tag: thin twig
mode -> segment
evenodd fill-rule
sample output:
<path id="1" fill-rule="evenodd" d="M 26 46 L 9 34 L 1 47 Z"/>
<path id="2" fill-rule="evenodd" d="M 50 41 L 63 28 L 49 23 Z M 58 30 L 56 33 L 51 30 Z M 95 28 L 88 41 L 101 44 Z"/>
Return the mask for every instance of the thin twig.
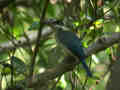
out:
<path id="1" fill-rule="evenodd" d="M 39 50 L 39 43 L 41 39 L 41 37 L 42 29 L 44 25 L 43 21 L 44 21 L 46 11 L 48 6 L 49 0 L 46 0 L 43 10 L 42 14 L 40 18 L 40 24 L 39 31 L 37 37 L 36 44 L 33 54 L 32 61 L 31 59 L 30 71 L 29 75 L 30 79 L 29 77 L 30 81 L 29 84 L 33 83 L 32 82 L 33 74 L 35 65 L 35 61 L 37 54 Z"/>

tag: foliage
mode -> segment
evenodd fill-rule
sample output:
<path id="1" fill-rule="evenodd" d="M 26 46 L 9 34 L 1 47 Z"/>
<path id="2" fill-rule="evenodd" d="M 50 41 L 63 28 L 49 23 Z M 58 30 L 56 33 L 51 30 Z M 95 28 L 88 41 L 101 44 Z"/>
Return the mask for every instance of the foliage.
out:
<path id="1" fill-rule="evenodd" d="M 73 2 L 69 2 L 69 0 L 57 0 L 56 4 L 54 1 L 50 0 L 52 2 L 48 4 L 48 7 L 46 13 L 45 20 L 41 21 L 40 16 L 42 15 L 44 6 L 45 0 L 32 0 L 32 4 L 31 3 L 30 7 L 25 4 L 27 6 L 25 8 L 24 5 L 20 5 L 20 6 L 14 3 L 10 3 L 7 7 L 2 8 L 0 12 L 0 47 L 3 43 L 4 47 L 9 41 L 13 44 L 15 48 L 12 50 L 7 51 L 9 52 L 0 52 L 0 63 L 2 66 L 0 69 L 1 75 L 5 76 L 5 73 L 8 72 L 7 75 L 11 75 L 11 77 L 15 77 L 14 82 L 18 82 L 21 80 L 25 80 L 25 79 L 29 74 L 29 70 L 31 62 L 32 57 L 33 57 L 36 44 L 30 43 L 30 40 L 29 35 L 37 31 L 40 31 L 41 22 L 47 21 L 47 20 L 52 19 L 51 18 L 59 21 L 64 23 L 64 26 L 71 28 L 71 31 L 75 32 L 80 38 L 82 41 L 85 48 L 88 48 L 88 46 L 102 36 L 109 36 L 111 35 L 106 32 L 120 32 L 119 11 L 120 11 L 119 4 L 116 0 L 104 0 L 70 0 Z M 87 78 L 87 77 L 83 68 L 80 63 L 71 73 L 67 73 L 63 74 L 63 75 L 58 82 L 57 82 L 53 80 L 52 84 L 48 85 L 50 87 L 55 86 L 54 89 L 57 90 L 73 90 L 71 89 L 80 90 L 104 90 L 105 88 L 106 80 L 102 80 L 101 81 L 101 76 L 103 79 L 108 76 L 109 76 L 109 73 L 104 73 L 107 71 L 109 72 L 109 69 L 107 69 L 111 63 L 113 59 L 114 53 L 116 53 L 117 45 L 115 46 L 108 48 L 101 52 L 97 54 L 91 56 L 86 60 L 90 67 L 93 74 L 94 74 L 95 78 Z M 42 39 L 38 42 L 40 42 L 39 49 L 40 47 L 39 52 L 37 52 L 35 67 L 35 75 L 45 71 L 46 69 L 54 67 L 58 64 L 62 62 L 62 60 L 66 55 L 64 50 L 57 44 L 53 33 L 52 35 L 46 36 L 45 35 L 46 39 Z M 25 37 L 27 41 L 28 47 L 25 47 L 17 48 L 17 44 L 21 45 L 21 42 L 17 43 L 16 44 L 15 40 L 19 40 L 23 37 Z M 44 27 L 45 27 L 49 26 L 45 24 Z M 14 73 L 12 76 L 12 70 L 13 72 Z M 55 4 L 51 4 L 54 2 Z M 59 77 L 56 78 L 59 79 Z M 21 4 L 23 3 L 18 3 Z M 1 82 L 4 80 L 0 81 Z"/>

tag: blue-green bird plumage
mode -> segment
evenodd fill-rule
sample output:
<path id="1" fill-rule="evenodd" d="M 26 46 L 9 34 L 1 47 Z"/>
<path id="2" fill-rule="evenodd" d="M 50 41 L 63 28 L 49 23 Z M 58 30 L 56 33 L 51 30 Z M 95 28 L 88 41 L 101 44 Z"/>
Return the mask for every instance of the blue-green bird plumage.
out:
<path id="1" fill-rule="evenodd" d="M 76 35 L 75 33 L 69 31 L 57 30 L 56 33 L 56 37 L 58 41 L 63 45 L 61 46 L 65 46 L 65 48 L 66 48 L 71 52 L 72 52 L 73 55 L 77 56 L 80 60 L 80 61 L 85 69 L 87 73 L 88 76 L 91 77 L 92 77 L 92 74 L 89 69 L 85 61 L 85 54 L 83 49 L 82 44 L 80 40 Z"/>

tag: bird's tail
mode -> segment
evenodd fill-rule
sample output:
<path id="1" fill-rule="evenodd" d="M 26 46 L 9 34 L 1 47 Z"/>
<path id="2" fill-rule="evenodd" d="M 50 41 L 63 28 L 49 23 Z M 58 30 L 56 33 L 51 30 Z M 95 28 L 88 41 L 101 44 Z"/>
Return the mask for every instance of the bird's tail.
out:
<path id="1" fill-rule="evenodd" d="M 87 75 L 90 77 L 92 77 L 92 74 L 90 70 L 85 61 L 86 60 L 81 60 L 81 62 L 83 66 L 83 67 L 86 71 Z"/>

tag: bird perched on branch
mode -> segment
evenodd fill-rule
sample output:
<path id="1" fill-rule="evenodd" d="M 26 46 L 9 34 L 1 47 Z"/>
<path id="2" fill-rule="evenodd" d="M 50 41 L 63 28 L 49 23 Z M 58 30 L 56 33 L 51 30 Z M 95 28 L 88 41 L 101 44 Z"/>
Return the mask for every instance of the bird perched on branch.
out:
<path id="1" fill-rule="evenodd" d="M 54 28 L 56 32 L 55 33 L 57 34 L 55 34 L 57 42 L 61 44 L 62 44 L 63 47 L 67 49 L 65 50 L 67 50 L 73 54 L 73 55 L 79 59 L 87 73 L 88 76 L 91 77 L 92 77 L 92 73 L 90 72 L 89 68 L 86 63 L 85 60 L 85 55 L 82 44 L 80 40 L 76 35 L 75 33 L 70 31 L 71 30 L 66 30 L 69 28 L 63 28 L 62 25 L 61 26 L 59 25 L 62 24 L 57 21 L 53 21 L 55 20 L 51 21 L 50 19 L 49 24 L 47 21 L 47 25 L 48 24 Z"/>
<path id="2" fill-rule="evenodd" d="M 56 38 L 59 43 L 63 45 L 61 46 L 65 46 L 63 47 L 67 48 L 67 51 L 68 49 L 71 53 L 72 51 L 72 54 L 76 56 L 78 59 L 79 57 L 79 59 L 87 73 L 88 76 L 91 77 L 92 77 L 92 75 L 85 61 L 85 55 L 82 44 L 80 40 L 76 35 L 75 33 L 69 31 L 57 30 L 56 33 Z"/>

